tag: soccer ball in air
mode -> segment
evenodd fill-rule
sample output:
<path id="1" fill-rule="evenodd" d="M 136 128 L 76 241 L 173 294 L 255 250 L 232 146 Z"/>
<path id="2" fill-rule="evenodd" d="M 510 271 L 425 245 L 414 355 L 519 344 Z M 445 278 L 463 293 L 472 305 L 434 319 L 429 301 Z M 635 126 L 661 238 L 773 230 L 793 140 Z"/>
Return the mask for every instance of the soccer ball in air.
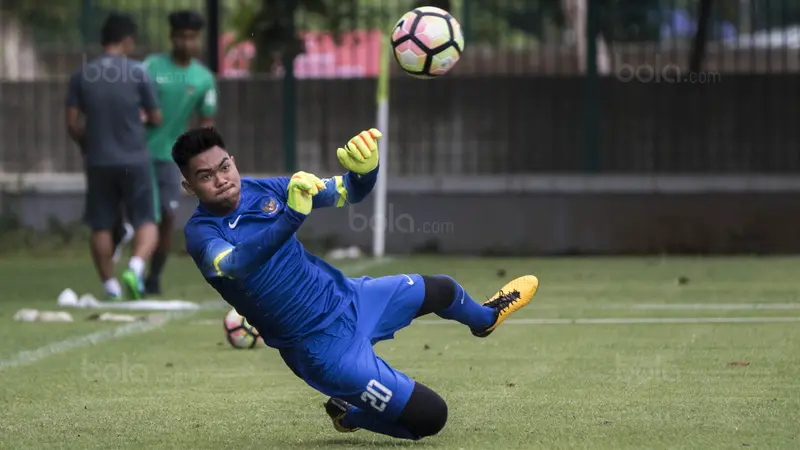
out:
<path id="1" fill-rule="evenodd" d="M 224 326 L 227 340 L 234 348 L 253 348 L 262 341 L 258 331 L 248 323 L 246 319 L 238 313 L 235 309 L 231 309 L 226 315 L 224 321 Z"/>
<path id="2" fill-rule="evenodd" d="M 396 60 L 403 70 L 413 77 L 429 79 L 446 74 L 452 69 L 459 60 L 464 47 L 464 40 L 460 25 L 448 12 L 439 8 L 427 6 L 417 8 L 404 14 L 394 27 L 391 37 L 393 52 Z"/>

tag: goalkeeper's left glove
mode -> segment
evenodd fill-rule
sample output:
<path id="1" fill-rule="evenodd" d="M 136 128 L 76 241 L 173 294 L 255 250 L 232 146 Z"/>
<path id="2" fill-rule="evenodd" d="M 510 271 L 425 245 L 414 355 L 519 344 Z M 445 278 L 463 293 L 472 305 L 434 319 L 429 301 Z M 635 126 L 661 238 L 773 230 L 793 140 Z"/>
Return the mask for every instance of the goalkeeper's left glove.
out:
<path id="1" fill-rule="evenodd" d="M 382 137 L 382 133 L 378 130 L 373 128 L 369 130 L 361 132 L 360 134 L 349 140 L 345 148 L 337 148 L 337 156 L 340 162 L 344 167 L 353 172 L 359 174 L 365 174 L 371 172 L 378 166 L 379 158 L 377 141 Z"/>

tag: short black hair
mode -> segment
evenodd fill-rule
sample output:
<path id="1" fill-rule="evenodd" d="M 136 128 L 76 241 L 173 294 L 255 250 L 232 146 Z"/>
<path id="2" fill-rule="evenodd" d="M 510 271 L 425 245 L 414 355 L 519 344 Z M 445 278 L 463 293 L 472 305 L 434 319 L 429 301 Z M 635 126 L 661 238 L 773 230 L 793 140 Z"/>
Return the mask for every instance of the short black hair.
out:
<path id="1" fill-rule="evenodd" d="M 173 160 L 181 169 L 185 169 L 188 165 L 192 158 L 216 146 L 226 150 L 224 141 L 221 135 L 215 128 L 207 127 L 202 127 L 189 130 L 180 135 L 173 146 L 172 151 L 172 156 Z"/>
<path id="2" fill-rule="evenodd" d="M 204 20 L 197 12 L 190 10 L 181 10 L 170 13 L 168 18 L 171 30 L 172 31 L 190 30 L 194 31 L 198 31 L 204 28 L 205 24 Z"/>
<path id="3" fill-rule="evenodd" d="M 123 13 L 111 13 L 104 22 L 101 31 L 101 45 L 105 46 L 120 43 L 125 39 L 129 37 L 135 37 L 138 30 L 138 27 L 131 15 Z"/>

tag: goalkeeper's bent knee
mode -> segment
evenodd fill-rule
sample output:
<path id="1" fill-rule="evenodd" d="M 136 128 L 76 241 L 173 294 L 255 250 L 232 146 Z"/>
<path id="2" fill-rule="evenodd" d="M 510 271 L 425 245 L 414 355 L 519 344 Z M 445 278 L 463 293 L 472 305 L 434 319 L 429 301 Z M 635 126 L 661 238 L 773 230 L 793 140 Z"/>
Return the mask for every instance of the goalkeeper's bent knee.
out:
<path id="1" fill-rule="evenodd" d="M 420 438 L 436 435 L 445 427 L 448 417 L 448 408 L 446 402 L 435 392 L 419 382 L 415 382 L 415 386 L 409 399 L 398 419 L 398 423 L 411 433 Z"/>
<path id="2" fill-rule="evenodd" d="M 422 305 L 416 317 L 419 317 L 424 315 L 441 311 L 451 306 L 454 300 L 459 287 L 456 281 L 450 277 L 445 275 L 436 275 L 434 276 L 422 276 L 424 283 L 425 292 Z"/>

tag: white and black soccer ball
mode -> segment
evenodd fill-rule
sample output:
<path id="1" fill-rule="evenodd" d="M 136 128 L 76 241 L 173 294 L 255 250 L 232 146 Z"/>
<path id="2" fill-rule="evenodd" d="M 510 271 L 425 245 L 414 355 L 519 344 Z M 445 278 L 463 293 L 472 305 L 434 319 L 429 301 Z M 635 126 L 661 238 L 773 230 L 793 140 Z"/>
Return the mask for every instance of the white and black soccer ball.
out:
<path id="1" fill-rule="evenodd" d="M 402 69 L 411 76 L 418 78 L 430 79 L 446 74 L 454 67 L 459 60 L 464 49 L 464 39 L 460 24 L 455 18 L 446 11 L 439 8 L 427 6 L 417 8 L 404 14 L 394 27 L 391 37 L 394 57 Z"/>
<path id="2" fill-rule="evenodd" d="M 246 319 L 242 316 L 233 308 L 226 314 L 224 321 L 224 327 L 227 340 L 234 348 L 245 349 L 253 348 L 257 345 L 263 342 L 258 331 L 248 323 Z"/>

